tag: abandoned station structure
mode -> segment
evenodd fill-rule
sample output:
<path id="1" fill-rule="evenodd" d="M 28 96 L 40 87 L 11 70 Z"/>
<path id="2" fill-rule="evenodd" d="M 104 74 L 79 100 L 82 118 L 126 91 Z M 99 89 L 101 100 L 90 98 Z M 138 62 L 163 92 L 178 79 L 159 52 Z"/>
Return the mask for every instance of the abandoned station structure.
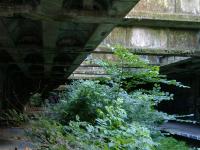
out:
<path id="1" fill-rule="evenodd" d="M 200 42 L 200 0 L 99 0 L 0 0 L 0 102 L 0 108 L 13 107 L 23 108 L 23 104 L 26 104 L 28 98 L 33 91 L 40 90 L 48 91 L 61 84 L 65 83 L 67 79 L 88 78 L 101 76 L 101 68 L 92 64 L 84 63 L 85 58 L 112 58 L 112 52 L 105 46 L 120 44 L 126 47 L 136 54 L 142 55 L 152 63 L 161 66 L 161 73 L 165 74 L 172 78 L 176 79 L 191 87 L 191 89 L 171 89 L 175 94 L 175 101 L 171 104 L 167 104 L 166 111 L 173 113 L 194 114 L 196 121 L 200 119 Z"/>

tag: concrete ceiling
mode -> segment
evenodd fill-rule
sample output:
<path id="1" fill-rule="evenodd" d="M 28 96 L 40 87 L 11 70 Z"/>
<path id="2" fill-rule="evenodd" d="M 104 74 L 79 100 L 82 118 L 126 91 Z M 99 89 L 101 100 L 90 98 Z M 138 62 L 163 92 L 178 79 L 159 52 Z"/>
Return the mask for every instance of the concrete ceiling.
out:
<path id="1" fill-rule="evenodd" d="M 66 76 L 69 76 L 80 64 L 87 56 L 91 52 L 97 47 L 100 43 L 118 24 L 123 22 L 123 18 L 136 4 L 140 0 L 0 0 L 0 58 L 0 65 L 16 67 L 19 69 L 13 69 L 13 72 L 23 72 L 28 78 L 45 78 L 62 79 Z"/>

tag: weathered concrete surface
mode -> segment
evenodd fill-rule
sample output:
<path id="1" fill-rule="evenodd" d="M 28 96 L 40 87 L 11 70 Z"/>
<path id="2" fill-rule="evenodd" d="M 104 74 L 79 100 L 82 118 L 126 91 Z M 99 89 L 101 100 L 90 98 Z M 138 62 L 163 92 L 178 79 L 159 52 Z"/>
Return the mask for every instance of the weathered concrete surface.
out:
<path id="1" fill-rule="evenodd" d="M 127 42 L 125 46 L 128 47 L 140 47 L 157 48 L 163 48 L 167 46 L 167 39 L 168 41 L 167 33 L 163 30 L 162 29 L 158 30 L 141 28 L 127 28 L 126 31 L 126 36 Z M 112 38 L 112 35 L 111 36 Z"/>
<path id="2" fill-rule="evenodd" d="M 153 56 L 143 56 L 153 64 L 165 65 L 187 59 L 189 59 L 185 56 L 199 56 L 200 51 L 199 48 L 199 31 L 200 23 L 199 14 L 200 0 L 141 0 L 127 16 L 123 24 L 119 24 L 125 28 L 121 27 L 115 28 L 101 44 L 95 51 L 110 51 L 107 49 L 101 48 L 109 45 L 114 45 L 119 44 L 129 48 L 132 52 L 137 54 L 160 55 L 159 57 Z M 103 58 L 110 59 L 111 54 L 109 58 L 107 54 L 92 54 L 91 57 L 94 58 Z M 87 74 L 86 68 L 79 67 L 74 73 L 74 74 L 83 73 L 81 76 L 85 73 Z M 98 74 L 99 70 L 96 68 L 88 68 L 89 73 Z M 169 56 L 174 55 L 176 56 Z"/>
<path id="3" fill-rule="evenodd" d="M 130 49 L 134 53 L 144 55 L 142 54 L 159 55 L 163 57 L 146 56 L 150 63 L 154 64 L 165 65 L 176 62 L 182 60 L 188 59 L 190 57 L 185 57 L 186 56 L 199 56 L 199 51 L 200 53 L 199 46 L 199 31 L 197 30 L 185 30 L 157 28 L 116 28 L 109 35 L 101 44 L 99 48 L 101 51 L 101 47 L 108 45 L 106 44 L 113 45 L 120 44 Z M 176 56 L 172 56 L 168 57 L 168 55 L 172 55 L 171 54 Z M 185 56 L 183 57 L 179 57 L 181 56 Z"/>
<path id="4" fill-rule="evenodd" d="M 132 11 L 132 12 L 137 11 L 146 11 L 164 13 L 177 13 L 194 14 L 200 14 L 200 1 L 198 0 L 140 0 L 140 1 Z"/>
<path id="5" fill-rule="evenodd" d="M 138 47 L 155 48 L 175 48 L 179 49 L 183 48 L 187 49 L 194 49 L 198 47 L 199 45 L 198 41 L 199 39 L 198 35 L 199 33 L 198 31 L 188 30 L 174 30 L 170 29 L 142 28 L 115 28 L 112 33 L 110 33 L 108 37 L 101 44 L 106 46 L 108 44 L 112 45 L 121 44 L 128 48 L 130 47 L 134 48 Z"/>
<path id="6" fill-rule="evenodd" d="M 182 56 L 199 55 L 200 50 L 199 49 L 199 31 L 197 30 L 183 30 L 173 29 L 151 28 L 116 28 L 109 35 L 101 44 L 100 47 L 106 46 L 108 44 L 113 46 L 114 45 L 120 44 L 139 54 L 146 54 L 163 55 L 175 55 Z M 141 53 L 140 52 L 139 48 L 140 50 L 141 48 Z"/>
<path id="7" fill-rule="evenodd" d="M 118 44 L 122 45 L 129 49 L 134 53 L 142 55 L 148 54 L 142 57 L 148 60 L 152 64 L 165 65 L 183 60 L 188 59 L 186 56 L 199 56 L 200 51 L 199 48 L 199 30 L 179 29 L 154 28 L 141 27 L 137 27 L 127 28 L 119 27 L 114 29 L 95 51 L 103 53 L 110 50 L 105 48 L 108 45 L 114 46 Z M 104 72 L 100 71 L 101 69 L 94 67 L 82 68 L 84 67 L 79 67 L 74 73 L 73 77 L 90 77 L 96 75 L 96 77 L 100 75 L 101 72 L 102 76 Z M 112 54 L 91 54 L 90 58 L 95 59 L 102 59 L 115 60 Z M 87 64 L 86 60 L 83 64 Z M 152 55 L 158 55 L 156 56 L 150 56 Z M 169 56 L 174 55 L 176 56 Z M 92 65 L 94 64 L 89 64 Z"/>
<path id="8" fill-rule="evenodd" d="M 133 10 L 134 11 L 145 11 L 158 12 L 173 13 L 175 12 L 175 0 L 140 0 L 140 1 Z"/>
<path id="9" fill-rule="evenodd" d="M 70 75 L 73 71 L 88 55 L 84 53 L 79 53 L 80 51 L 85 52 L 92 52 L 98 45 L 112 30 L 120 22 L 122 22 L 123 17 L 134 7 L 139 0 L 125 1 L 116 0 L 116 1 L 107 0 L 106 2 L 93 0 L 85 2 L 87 1 L 56 0 L 51 2 L 48 0 L 42 0 L 39 2 L 34 0 L 26 1 L 16 1 L 18 2 L 12 1 L 0 1 L 0 31 L 2 31 L 2 35 L 0 38 L 0 51 L 3 51 L 3 55 L 9 54 L 11 60 L 7 63 L 12 63 L 16 62 L 16 64 L 26 76 L 30 76 L 30 78 L 35 78 L 39 79 L 43 78 L 50 79 L 59 79 L 64 80 L 66 74 Z M 107 18 L 113 18 L 117 22 L 91 22 L 89 18 L 85 21 L 73 21 L 77 18 L 82 18 L 81 20 L 88 17 L 92 17 L 97 19 L 105 18 L 105 20 L 110 20 Z M 67 72 L 64 72 L 64 64 L 68 65 Z M 62 66 L 58 65 L 62 63 Z M 51 65 L 44 65 L 49 64 Z"/>
<path id="10" fill-rule="evenodd" d="M 122 24 L 119 23 L 119 26 L 130 27 L 155 27 L 170 28 L 174 28 L 191 29 L 199 29 L 200 20 L 199 15 L 189 14 L 176 13 L 172 13 L 148 12 L 142 12 L 134 11 L 130 13 L 124 19 Z"/>
<path id="11" fill-rule="evenodd" d="M 176 12 L 181 13 L 185 13 L 196 14 L 200 14 L 200 1 L 198 0 L 177 0 L 176 5 Z"/>
<path id="12" fill-rule="evenodd" d="M 176 28 L 188 28 L 199 29 L 200 19 L 199 20 L 200 10 L 200 1 L 198 0 L 141 0 L 127 15 L 125 19 L 123 24 L 119 24 L 122 26 L 134 26 L 145 27 L 143 26 L 150 27 L 155 27 Z"/>
<path id="13" fill-rule="evenodd" d="M 49 89 L 62 83 L 66 82 L 66 76 L 69 76 L 81 63 L 100 43 L 123 19 L 126 15 L 136 4 L 140 0 L 105 0 L 107 1 L 99 0 L 56 0 L 52 1 L 46 0 L 20 0 L 18 1 L 14 0 L 4 1 L 0 1 L 0 59 L 0 69 L 4 66 L 6 67 L 5 72 L 4 92 L 3 97 L 5 104 L 3 104 L 4 108 L 15 108 L 21 110 L 26 103 L 31 91 L 44 91 L 41 89 Z M 105 21 L 101 21 L 102 18 Z"/>

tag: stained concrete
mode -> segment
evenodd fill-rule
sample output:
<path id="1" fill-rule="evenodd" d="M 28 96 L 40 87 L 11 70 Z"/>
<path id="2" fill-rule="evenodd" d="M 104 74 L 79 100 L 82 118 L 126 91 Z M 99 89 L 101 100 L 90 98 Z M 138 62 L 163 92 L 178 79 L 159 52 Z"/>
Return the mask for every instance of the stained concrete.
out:
<path id="1" fill-rule="evenodd" d="M 127 40 L 130 41 L 127 46 L 128 47 L 140 47 L 157 48 L 162 48 L 167 46 L 167 35 L 165 31 L 161 29 L 162 30 L 157 30 L 149 28 L 128 28 L 126 32 L 127 36 Z"/>
<path id="2" fill-rule="evenodd" d="M 102 42 L 101 46 L 106 46 L 107 44 L 114 45 L 121 43 L 123 43 L 123 47 L 124 46 L 128 48 L 137 48 L 137 47 L 141 48 L 145 48 L 154 49 L 155 47 L 155 53 L 160 51 L 156 51 L 156 49 L 170 49 L 168 50 L 175 49 L 180 50 L 184 49 L 200 51 L 198 49 L 199 45 L 200 47 L 199 40 L 199 31 L 197 30 L 181 30 L 171 29 L 151 28 L 144 28 L 140 27 L 134 28 L 128 28 L 118 27 L 120 28 L 115 28 L 103 42 Z M 170 52 L 173 54 L 173 51 Z"/>
<path id="3" fill-rule="evenodd" d="M 176 12 L 179 13 L 186 13 L 193 14 L 197 15 L 200 14 L 200 0 L 177 0 L 176 7 L 177 5 Z"/>
<path id="4" fill-rule="evenodd" d="M 143 11 L 158 12 L 173 13 L 175 10 L 175 0 L 140 0 L 140 1 L 135 7 L 132 11 Z"/>
<path id="5" fill-rule="evenodd" d="M 163 13 L 172 13 L 170 14 L 177 13 L 199 15 L 200 13 L 200 0 L 140 0 L 140 1 L 132 11 L 131 13 L 138 12 L 146 12 Z"/>

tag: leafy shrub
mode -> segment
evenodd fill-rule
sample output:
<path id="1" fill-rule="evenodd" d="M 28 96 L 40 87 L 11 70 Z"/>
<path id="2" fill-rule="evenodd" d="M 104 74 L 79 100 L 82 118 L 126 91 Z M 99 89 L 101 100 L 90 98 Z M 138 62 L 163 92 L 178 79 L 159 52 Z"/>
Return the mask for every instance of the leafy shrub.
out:
<path id="1" fill-rule="evenodd" d="M 128 116 L 128 121 L 136 121 L 141 123 L 142 124 L 147 125 L 156 126 L 166 121 L 173 119 L 175 119 L 174 116 L 166 114 L 167 113 L 160 112 L 153 108 L 162 101 L 165 100 L 171 100 L 173 97 L 173 95 L 169 95 L 171 94 L 165 92 L 161 92 L 161 91 L 160 87 L 156 87 L 156 86 L 152 89 L 154 90 L 137 90 L 129 94 L 131 98 L 127 98 L 124 103 L 123 105 L 127 112 Z"/>
<path id="2" fill-rule="evenodd" d="M 102 84 L 97 81 L 93 81 L 85 80 L 87 81 L 79 80 L 81 81 L 76 81 L 71 84 L 67 93 L 68 97 L 67 99 L 62 99 L 58 105 L 53 110 L 58 113 L 54 118 L 65 124 L 69 123 L 70 120 L 75 120 L 77 114 L 79 116 L 81 121 L 86 121 L 91 123 L 95 123 L 95 118 L 99 117 L 97 112 L 100 108 L 104 113 L 105 109 L 105 106 L 114 105 L 117 97 L 123 100 L 123 107 L 126 111 L 128 116 L 126 120 L 130 122 L 136 121 L 145 124 L 152 124 L 161 122 L 165 120 L 173 118 L 173 116 L 169 116 L 166 114 L 153 109 L 153 107 L 163 100 L 168 100 L 172 99 L 172 95 L 164 92 L 161 92 L 159 87 L 154 88 L 152 91 L 139 90 L 128 94 L 125 90 L 121 89 L 118 92 L 118 87 L 113 83 L 110 82 L 110 86 Z M 118 95 L 118 97 L 115 96 Z"/>
<path id="3" fill-rule="evenodd" d="M 167 137 L 163 138 L 161 138 L 160 142 L 159 140 L 159 144 L 156 148 L 156 150 L 189 150 L 188 146 L 183 142 L 177 141 L 176 139 L 169 137 L 165 138 Z"/>
<path id="4" fill-rule="evenodd" d="M 112 93 L 111 90 L 114 90 L 105 85 L 101 85 L 96 81 L 75 81 L 70 85 L 67 93 L 68 97 L 67 99 L 63 99 L 59 100 L 61 101 L 55 108 L 59 115 L 55 117 L 59 119 L 59 120 L 66 124 L 67 122 L 68 124 L 70 120 L 75 120 L 77 114 L 79 116 L 81 121 L 82 120 L 87 121 L 91 123 L 94 123 L 96 118 L 97 118 L 97 114 L 96 110 L 99 108 L 104 108 L 102 107 L 106 105 L 104 104 L 108 104 L 108 100 L 110 100 L 112 96 L 108 93 Z"/>
<path id="5" fill-rule="evenodd" d="M 75 121 L 70 121 L 69 125 L 63 125 L 63 126 L 58 123 L 54 121 L 46 121 L 42 119 L 35 127 L 32 131 L 32 136 L 38 141 L 44 145 L 48 145 L 59 146 L 65 147 L 66 143 L 64 140 L 69 141 L 67 146 L 71 147 L 75 146 L 75 150 L 78 147 L 85 150 L 90 149 L 96 150 L 101 149 L 142 149 L 140 150 L 147 149 L 151 149 L 155 144 L 152 139 L 150 135 L 150 131 L 145 127 L 136 122 L 128 123 L 124 120 L 127 118 L 126 111 L 122 109 L 122 105 L 123 101 L 119 99 L 113 103 L 113 106 L 105 106 L 104 112 L 99 109 L 97 111 L 99 118 L 96 118 L 96 123 L 93 125 L 88 122 L 84 122 L 80 121 L 77 115 Z"/>
<path id="6" fill-rule="evenodd" d="M 119 106 L 117 107 L 109 106 L 106 107 L 107 112 L 105 115 L 103 112 L 99 112 L 104 116 L 95 120 L 97 121 L 96 125 L 92 125 L 85 122 L 72 121 L 68 127 L 67 125 L 67 134 L 72 133 L 75 137 L 79 137 L 76 139 L 79 140 L 83 143 L 85 144 L 85 149 L 109 149 L 113 150 L 118 149 L 152 149 L 155 144 L 151 138 L 149 130 L 145 127 L 137 123 L 128 123 L 124 120 L 126 117 L 126 112 Z"/>
<path id="7" fill-rule="evenodd" d="M 16 111 L 17 110 L 11 109 L 7 110 L 7 111 L 2 113 L 0 117 L 1 120 L 5 121 L 7 125 L 14 126 L 19 126 L 27 121 L 28 121 L 28 117 L 26 115 Z"/>
<path id="8" fill-rule="evenodd" d="M 164 75 L 160 75 L 159 70 L 160 70 L 159 66 L 155 66 L 149 65 L 148 61 L 144 60 L 140 57 L 129 52 L 129 50 L 119 45 L 119 46 L 114 47 L 110 47 L 112 48 L 116 57 L 117 61 L 99 60 L 95 60 L 94 62 L 103 67 L 106 72 L 110 75 L 110 79 L 117 83 L 121 86 L 124 85 L 126 90 L 129 89 L 138 87 L 138 85 L 143 85 L 149 83 L 151 83 L 156 84 L 154 83 L 161 84 L 159 83 L 165 84 L 172 85 L 180 87 L 188 88 L 188 86 L 185 86 L 175 80 L 167 80 L 167 77 Z"/>
<path id="9" fill-rule="evenodd" d="M 165 76 L 159 75 L 159 67 L 153 66 L 149 66 L 147 62 L 143 61 L 139 57 L 132 54 L 122 47 L 118 47 L 115 52 L 116 55 L 119 61 L 115 62 L 97 61 L 97 63 L 103 66 L 110 75 L 109 79 L 104 79 L 104 83 L 97 81 L 81 80 L 75 81 L 68 87 L 67 91 L 62 93 L 61 96 L 60 103 L 53 107 L 52 110 L 54 114 L 52 117 L 42 118 L 40 122 L 36 123 L 36 129 L 32 130 L 33 132 L 32 136 L 42 144 L 49 145 L 46 149 L 52 148 L 53 149 L 87 149 L 97 150 L 102 149 L 120 150 L 124 149 L 131 150 L 147 150 L 159 148 L 159 142 L 163 145 L 166 145 L 162 140 L 157 142 L 154 138 L 157 135 L 162 138 L 162 135 L 154 129 L 162 122 L 175 117 L 156 111 L 155 106 L 163 100 L 172 100 L 174 95 L 162 91 L 159 84 L 164 83 L 169 85 L 173 85 L 181 87 L 185 87 L 180 83 L 173 80 L 168 81 Z M 147 90 L 139 89 L 139 85 L 153 82 L 151 89 Z M 132 70 L 124 69 L 123 65 L 136 68 Z M 135 90 L 130 93 L 126 92 L 134 87 Z M 48 120 L 52 118 L 52 122 Z"/>
<path id="10" fill-rule="evenodd" d="M 37 93 L 33 94 L 30 98 L 30 105 L 34 107 L 41 107 L 43 103 L 42 101 L 41 94 L 40 93 Z"/>
<path id="11" fill-rule="evenodd" d="M 28 134 L 32 141 L 34 141 L 38 142 L 33 145 L 35 149 L 40 150 L 65 150 L 69 149 L 69 144 L 68 146 L 67 138 L 63 133 L 63 126 L 59 124 L 59 123 L 52 120 L 50 120 L 46 118 L 40 118 L 37 122 L 33 123 L 33 127 L 31 130 L 27 130 L 27 136 Z"/>

